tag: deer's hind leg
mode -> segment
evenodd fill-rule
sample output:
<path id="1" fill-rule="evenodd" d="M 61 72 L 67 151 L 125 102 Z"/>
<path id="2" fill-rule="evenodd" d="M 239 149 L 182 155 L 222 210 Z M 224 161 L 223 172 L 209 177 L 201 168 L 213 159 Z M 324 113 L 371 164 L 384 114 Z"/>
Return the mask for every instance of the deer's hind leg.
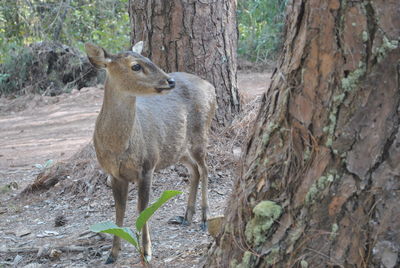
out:
<path id="1" fill-rule="evenodd" d="M 176 216 L 169 220 L 170 224 L 171 223 L 186 225 L 191 225 L 195 211 L 196 202 L 198 187 L 200 179 L 199 169 L 195 161 L 188 155 L 183 157 L 180 161 L 188 170 L 190 174 L 190 186 L 188 199 L 187 203 L 186 212 L 184 217 L 180 216 Z"/>
<path id="2" fill-rule="evenodd" d="M 199 176 L 201 180 L 201 189 L 202 199 L 201 203 L 202 217 L 202 221 L 200 226 L 203 231 L 207 230 L 207 222 L 209 209 L 208 200 L 208 171 L 206 163 L 206 153 L 204 147 L 199 148 L 193 152 L 193 158 L 196 162 L 196 165 L 198 169 Z M 197 186 L 196 189 L 197 191 Z"/>
<path id="3" fill-rule="evenodd" d="M 171 223 L 176 223 L 184 225 L 191 225 L 195 212 L 197 193 L 200 180 L 201 180 L 202 200 L 201 206 L 202 210 L 202 222 L 200 226 L 203 231 L 207 230 L 208 205 L 208 172 L 205 159 L 205 152 L 201 147 L 200 149 L 191 153 L 192 157 L 186 157 L 180 160 L 187 167 L 190 172 L 191 176 L 190 180 L 191 180 L 188 200 L 186 212 L 184 217 L 179 216 L 175 217 L 170 220 Z"/>
<path id="4" fill-rule="evenodd" d="M 196 163 L 189 157 L 187 157 L 184 162 L 183 162 L 189 171 L 190 173 L 190 186 L 188 200 L 184 221 L 188 226 L 192 223 L 193 217 L 195 213 L 197 194 L 200 177 L 200 175 L 198 167 Z"/>

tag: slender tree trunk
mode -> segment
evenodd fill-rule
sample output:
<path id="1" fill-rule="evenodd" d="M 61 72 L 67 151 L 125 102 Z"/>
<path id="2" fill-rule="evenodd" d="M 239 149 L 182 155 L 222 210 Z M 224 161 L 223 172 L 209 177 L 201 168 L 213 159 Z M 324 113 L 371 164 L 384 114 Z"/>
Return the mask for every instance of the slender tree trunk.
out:
<path id="1" fill-rule="evenodd" d="M 216 118 L 219 125 L 227 125 L 240 108 L 240 103 L 237 89 L 236 64 L 237 33 L 236 26 L 236 0 L 209 1 L 175 0 L 168 1 L 152 0 L 130 0 L 129 9 L 132 31 L 131 39 L 133 43 L 141 40 L 145 40 L 145 54 L 161 67 L 168 72 L 182 71 L 196 74 L 212 83 L 216 88 L 218 107 Z"/>
<path id="2" fill-rule="evenodd" d="M 237 181 L 227 209 L 223 230 L 210 249 L 206 267 L 400 267 L 400 134 L 399 130 L 400 88 L 400 2 L 396 0 L 356 1 L 334 0 L 295 0 L 288 8 L 285 42 L 282 55 L 270 87 L 264 98 L 251 140 L 247 146 L 241 178 Z"/>
<path id="3" fill-rule="evenodd" d="M 70 7 L 70 0 L 64 0 L 60 2 L 60 5 L 58 15 L 58 20 L 55 29 L 54 28 L 53 39 L 55 41 L 60 41 L 60 38 L 62 30 L 63 25 L 69 9 Z"/>

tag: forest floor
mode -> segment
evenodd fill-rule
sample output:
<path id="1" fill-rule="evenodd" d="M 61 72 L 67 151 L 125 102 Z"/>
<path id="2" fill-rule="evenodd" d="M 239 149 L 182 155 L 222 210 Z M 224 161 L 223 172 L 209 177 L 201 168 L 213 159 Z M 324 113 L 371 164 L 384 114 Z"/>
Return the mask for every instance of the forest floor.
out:
<path id="1" fill-rule="evenodd" d="M 67 161 L 91 140 L 96 117 L 101 107 L 103 90 L 92 87 L 53 97 L 47 97 L 38 95 L 24 96 L 11 100 L 0 97 L 0 267 L 141 267 L 139 256 L 130 245 L 124 243 L 118 261 L 113 265 L 104 265 L 112 240 L 111 236 L 94 234 L 88 231 L 89 226 L 98 222 L 108 220 L 114 221 L 114 203 L 111 190 L 105 183 L 96 184 L 95 189 L 90 193 L 83 191 L 67 191 L 62 182 L 47 190 L 21 196 L 21 191 L 35 180 L 38 175 L 50 165 L 60 161 Z M 186 171 L 175 166 L 157 173 L 154 178 L 152 200 L 156 199 L 165 190 L 180 190 L 184 193 L 173 199 L 158 211 L 150 221 L 153 247 L 152 267 L 201 267 L 213 237 L 199 230 L 200 212 L 195 215 L 193 225 L 186 227 L 167 224 L 169 217 L 185 214 L 188 182 Z M 226 135 L 228 129 L 220 129 L 211 134 L 208 159 L 209 169 L 209 199 L 211 216 L 222 215 L 235 178 L 238 171 L 233 166 L 239 161 L 240 147 L 244 139 L 234 135 Z M 250 104 L 253 115 L 247 117 L 255 118 L 255 99 L 268 89 L 271 73 L 240 72 L 238 76 L 240 93 L 244 103 Z M 135 186 L 131 185 L 125 221 L 125 226 L 133 227 L 134 220 L 137 216 Z M 247 114 L 242 114 L 241 119 L 246 118 Z M 55 222 L 63 226 L 55 227 Z"/>

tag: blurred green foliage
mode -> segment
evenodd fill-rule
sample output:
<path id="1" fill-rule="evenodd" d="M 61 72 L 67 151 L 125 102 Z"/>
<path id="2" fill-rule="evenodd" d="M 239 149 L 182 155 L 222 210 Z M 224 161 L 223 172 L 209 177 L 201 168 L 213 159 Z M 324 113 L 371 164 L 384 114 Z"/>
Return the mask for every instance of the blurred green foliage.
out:
<path id="1" fill-rule="evenodd" d="M 128 49 L 130 45 L 130 25 L 128 11 L 128 0 L 7 0 L 1 1 L 0 10 L 0 94 L 23 93 L 26 82 L 38 80 L 40 77 L 32 77 L 32 71 L 38 63 L 37 55 L 33 55 L 31 44 L 37 44 L 37 42 L 56 42 L 73 48 L 77 48 L 83 52 L 84 43 L 90 41 L 107 48 L 110 53 Z M 35 92 L 44 90 L 36 85 Z M 59 79 L 58 77 L 50 81 Z"/>
<path id="2" fill-rule="evenodd" d="M 238 54 L 245 59 L 256 62 L 261 62 L 269 60 L 274 60 L 277 56 L 283 41 L 283 29 L 285 21 L 285 8 L 289 0 L 238 0 L 237 17 L 239 32 Z"/>
<path id="3" fill-rule="evenodd" d="M 127 49 L 130 45 L 130 28 L 128 10 L 128 0 L 18 0 L 13 0 L 11 1 L 2 1 L 0 8 L 0 63 L 5 62 L 9 51 L 25 45 L 40 41 L 56 41 L 76 48 L 83 49 L 84 42 L 91 41 L 101 46 L 107 47 L 112 53 L 123 49 Z"/>

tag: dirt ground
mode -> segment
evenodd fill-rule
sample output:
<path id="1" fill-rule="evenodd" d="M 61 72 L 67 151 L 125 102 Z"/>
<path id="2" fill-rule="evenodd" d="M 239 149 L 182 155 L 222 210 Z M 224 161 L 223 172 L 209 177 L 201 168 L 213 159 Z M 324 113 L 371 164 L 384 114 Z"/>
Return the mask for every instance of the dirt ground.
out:
<path id="1" fill-rule="evenodd" d="M 129 244 L 123 242 L 123 247 L 116 265 L 103 265 L 111 246 L 111 236 L 92 233 L 88 231 L 89 226 L 98 222 L 108 220 L 114 221 L 114 203 L 111 190 L 105 183 L 97 184 L 95 189 L 90 195 L 85 192 L 67 192 L 60 182 L 47 191 L 37 192 L 21 198 L 19 194 L 28 185 L 33 182 L 39 173 L 58 161 L 66 161 L 91 140 L 95 119 L 101 107 L 103 90 L 99 88 L 84 88 L 79 91 L 54 97 L 34 96 L 25 96 L 11 100 L 0 97 L 0 267 L 141 267 L 139 256 Z M 175 166 L 156 173 L 152 187 L 154 200 L 165 190 L 180 190 L 184 193 L 173 199 L 158 211 L 150 221 L 153 246 L 152 267 L 201 267 L 209 245 L 212 240 L 211 236 L 199 230 L 200 213 L 196 213 L 193 225 L 186 227 L 167 224 L 170 217 L 184 214 L 186 204 L 188 181 L 186 172 Z M 233 160 L 221 157 L 220 150 L 229 152 L 232 157 L 241 150 L 228 141 L 221 140 L 221 135 L 214 133 L 211 137 L 209 148 L 209 199 L 211 216 L 222 215 L 235 178 L 235 169 L 232 165 Z M 250 102 L 266 90 L 270 81 L 270 73 L 248 73 L 238 74 L 240 92 L 245 103 Z M 133 227 L 134 220 L 137 216 L 136 209 L 136 193 L 135 186 L 131 184 L 125 222 L 125 226 Z M 226 144 L 232 144 L 227 148 L 220 147 Z M 55 222 L 61 223 L 59 227 L 55 227 Z"/>

